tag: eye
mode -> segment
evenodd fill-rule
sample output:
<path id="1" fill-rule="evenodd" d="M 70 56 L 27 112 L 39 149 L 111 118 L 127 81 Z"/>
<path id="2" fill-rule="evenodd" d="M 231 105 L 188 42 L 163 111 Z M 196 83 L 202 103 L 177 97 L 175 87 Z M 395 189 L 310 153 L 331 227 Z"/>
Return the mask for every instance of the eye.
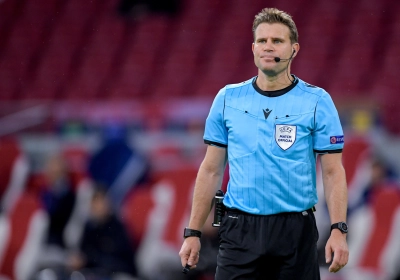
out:
<path id="1" fill-rule="evenodd" d="M 282 42 L 282 41 L 278 39 L 274 39 L 274 41 L 272 41 L 276 44 L 278 44 Z"/>
<path id="2" fill-rule="evenodd" d="M 266 43 L 266 40 L 265 39 L 261 39 L 257 41 L 259 42 L 258 43 L 262 44 Z"/>

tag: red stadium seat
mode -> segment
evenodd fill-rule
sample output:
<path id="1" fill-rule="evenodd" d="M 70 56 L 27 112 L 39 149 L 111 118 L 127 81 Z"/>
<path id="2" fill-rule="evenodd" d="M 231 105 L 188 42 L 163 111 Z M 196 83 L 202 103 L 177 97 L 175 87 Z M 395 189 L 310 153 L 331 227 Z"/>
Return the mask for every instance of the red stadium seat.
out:
<path id="1" fill-rule="evenodd" d="M 346 171 L 346 180 L 348 184 L 349 188 L 351 188 L 354 180 L 356 179 L 357 170 L 370 155 L 372 147 L 372 143 L 369 140 L 365 135 L 355 136 L 351 136 L 350 133 L 346 135 L 346 141 L 345 148 L 343 152 L 343 165 Z"/>
<path id="2" fill-rule="evenodd" d="M 2 139 L 0 142 L 0 195 L 1 207 L 4 212 L 10 211 L 20 196 L 25 190 L 30 170 L 30 165 L 28 160 L 19 146 L 19 144 L 16 139 Z"/>
<path id="3" fill-rule="evenodd" d="M 193 0 L 182 2 L 182 12 L 172 19 L 161 15 L 149 15 L 138 21 L 127 21 L 117 14 L 118 0 L 82 2 L 77 0 L 55 1 L 41 0 L 37 2 L 4 0 L 0 6 L 0 33 L 7 35 L 0 45 L 0 98 L 4 100 L 10 99 L 53 98 L 108 98 L 117 99 L 140 98 L 144 99 L 164 96 L 164 90 L 168 91 L 170 96 L 205 95 L 214 95 L 215 91 L 227 83 L 239 82 L 256 73 L 248 62 L 252 60 L 250 49 L 252 41 L 251 24 L 254 14 L 266 6 L 262 0 L 254 1 L 251 6 L 244 0 L 235 1 L 234 5 L 223 2 Z M 292 68 L 294 74 L 309 82 L 325 88 L 336 97 L 358 96 L 374 86 L 370 69 L 378 62 L 377 54 L 383 58 L 384 71 L 395 71 L 396 50 L 388 44 L 381 48 L 379 42 L 396 41 L 398 36 L 388 39 L 378 38 L 379 30 L 388 25 L 390 34 L 397 34 L 400 25 L 394 16 L 400 8 L 396 1 L 378 1 L 358 0 L 345 4 L 335 1 L 303 1 L 292 3 L 272 0 L 268 5 L 287 10 L 294 18 L 299 29 L 301 49 Z M 151 84 L 155 71 L 163 71 L 165 75 L 159 75 L 158 83 Z M 188 85 L 197 87 L 187 92 Z M 302 7 L 309 5 L 305 11 Z"/>
<path id="4" fill-rule="evenodd" d="M 15 206 L 9 214 L 2 217 L 3 221 L 2 226 L 6 226 L 5 230 L 0 229 L 7 236 L 1 241 L 6 243 L 0 263 L 0 277 L 6 279 L 29 279 L 37 269 L 37 261 L 46 233 L 48 222 L 48 217 L 42 209 L 40 205 L 37 197 L 25 192 L 18 200 Z"/>
<path id="5" fill-rule="evenodd" d="M 182 241 L 182 230 L 187 223 L 191 205 L 191 200 L 195 177 L 197 173 L 197 169 L 187 168 L 183 169 L 166 171 L 156 173 L 154 179 L 156 184 L 148 189 L 139 189 L 133 192 L 124 204 L 123 216 L 131 233 L 140 238 L 140 247 L 137 256 L 138 265 L 142 274 L 151 278 L 151 276 L 157 274 L 159 266 L 154 269 L 153 263 L 173 263 Z"/>
<path id="6" fill-rule="evenodd" d="M 17 18 L 20 11 L 21 3 L 19 3 L 19 1 L 7 0 L 0 2 L 0 38 L 2 38 L 2 40 L 0 40 L 0 50 L 6 42 L 5 38 L 7 38 L 7 36 L 16 18 Z"/>
<path id="7" fill-rule="evenodd" d="M 9 39 L 8 43 L 5 47 L 0 62 L 0 84 L 1 96 L 11 99 L 18 89 L 26 83 L 29 76 L 27 76 L 29 67 L 37 49 L 40 45 L 40 41 L 43 35 L 43 31 L 40 26 L 33 25 L 25 19 L 17 21 L 9 35 Z"/>
<path id="8" fill-rule="evenodd" d="M 386 185 L 382 185 L 373 193 L 373 197 L 370 205 L 359 209 L 358 212 L 353 214 L 349 224 L 353 225 L 352 233 L 349 237 L 350 260 L 346 272 L 346 279 L 350 280 L 366 279 L 364 280 L 381 279 L 393 279 L 398 268 L 398 261 L 400 257 L 400 245 L 397 238 L 400 234 L 400 195 L 398 186 Z"/>
<path id="9" fill-rule="evenodd" d="M 110 97 L 115 98 L 125 98 L 140 97 L 145 98 L 149 93 L 148 89 L 154 84 L 144 84 L 154 78 L 155 70 L 160 71 L 163 63 L 155 60 L 158 57 L 162 58 L 161 54 L 166 38 L 169 22 L 168 18 L 161 16 L 153 16 L 147 21 L 139 22 L 136 27 L 129 36 L 124 54 L 121 60 L 121 64 L 118 70 L 118 74 L 115 78 L 110 86 Z"/>
<path id="10" fill-rule="evenodd" d="M 308 16 L 304 26 L 298 26 L 299 36 L 300 50 L 294 61 L 292 68 L 292 72 L 307 82 L 323 87 L 323 85 L 319 83 L 319 77 L 322 75 L 326 75 L 326 71 L 330 69 L 329 60 L 329 56 L 333 55 L 330 50 L 332 45 L 332 41 L 334 37 L 341 29 L 336 27 L 339 25 L 338 20 L 341 18 L 337 15 L 340 11 L 340 6 L 334 2 L 317 2 L 310 6 L 314 6 L 312 16 Z"/>

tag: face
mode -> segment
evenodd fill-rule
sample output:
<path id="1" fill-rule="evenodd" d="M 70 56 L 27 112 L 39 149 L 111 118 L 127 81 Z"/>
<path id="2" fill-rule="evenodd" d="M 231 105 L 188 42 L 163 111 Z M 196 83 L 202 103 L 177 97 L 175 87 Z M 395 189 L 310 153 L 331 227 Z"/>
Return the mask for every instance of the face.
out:
<path id="1" fill-rule="evenodd" d="M 298 50 L 298 43 L 292 44 L 290 40 L 290 31 L 288 27 L 280 23 L 275 23 L 271 24 L 267 23 L 262 23 L 255 29 L 255 40 L 252 46 L 255 64 L 259 70 L 268 76 L 276 76 L 285 71 L 288 65 L 288 61 L 275 62 L 274 58 L 279 57 L 282 59 L 289 59 L 294 49 L 296 50 L 296 54 Z"/>
<path id="2" fill-rule="evenodd" d="M 95 194 L 92 200 L 91 205 L 91 215 L 93 219 L 97 221 L 101 221 L 108 217 L 109 214 L 111 210 L 111 207 L 107 198 L 105 194 Z"/>
<path id="3" fill-rule="evenodd" d="M 49 184 L 52 185 L 54 184 L 58 181 L 65 178 L 67 173 L 67 168 L 65 160 L 62 157 L 57 155 L 52 157 L 47 160 L 45 174 Z"/>

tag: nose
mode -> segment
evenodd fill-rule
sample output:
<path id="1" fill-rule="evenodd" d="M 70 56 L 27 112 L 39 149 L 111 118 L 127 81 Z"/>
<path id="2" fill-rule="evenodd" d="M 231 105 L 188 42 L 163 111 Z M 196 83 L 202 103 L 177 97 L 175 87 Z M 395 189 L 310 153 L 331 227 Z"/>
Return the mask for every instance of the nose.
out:
<path id="1" fill-rule="evenodd" d="M 263 47 L 263 51 L 265 51 L 270 52 L 274 50 L 273 48 L 273 44 L 272 44 L 271 40 L 267 40 Z"/>

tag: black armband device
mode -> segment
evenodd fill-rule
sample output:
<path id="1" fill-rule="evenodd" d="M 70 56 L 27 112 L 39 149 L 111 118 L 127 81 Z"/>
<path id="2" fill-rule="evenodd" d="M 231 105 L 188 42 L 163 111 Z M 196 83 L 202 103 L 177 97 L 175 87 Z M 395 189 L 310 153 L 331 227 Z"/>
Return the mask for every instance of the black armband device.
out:
<path id="1" fill-rule="evenodd" d="M 222 190 L 218 190 L 214 198 L 214 207 L 215 205 L 214 212 L 214 219 L 212 225 L 214 227 L 219 227 L 221 224 L 222 219 L 225 214 L 226 208 L 224 204 L 223 205 L 224 194 Z"/>

